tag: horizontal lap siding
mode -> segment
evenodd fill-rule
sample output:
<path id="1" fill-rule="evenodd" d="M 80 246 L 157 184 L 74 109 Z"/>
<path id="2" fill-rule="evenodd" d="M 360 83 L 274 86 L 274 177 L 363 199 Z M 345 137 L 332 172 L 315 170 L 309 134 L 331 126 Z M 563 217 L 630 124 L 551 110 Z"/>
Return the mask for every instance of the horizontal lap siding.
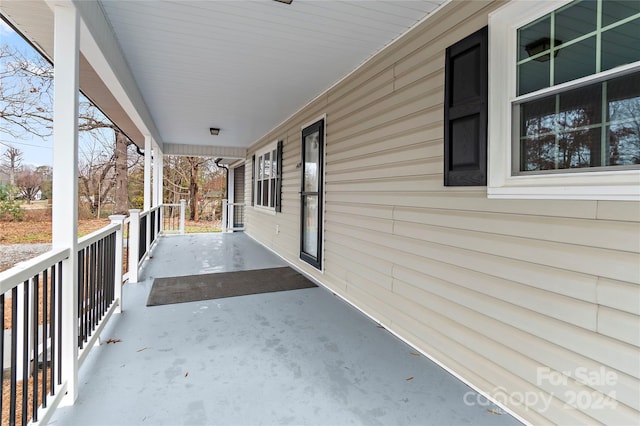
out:
<path id="1" fill-rule="evenodd" d="M 487 24 L 487 14 L 497 6 L 483 2 L 453 2 L 315 101 L 257 143 L 252 151 L 276 139 L 284 140 L 283 213 L 271 215 L 249 209 L 247 232 L 484 392 L 542 392 L 553 397 L 550 409 L 509 405 L 514 412 L 533 423 L 632 423 L 640 412 L 640 353 L 638 333 L 640 318 L 640 203 L 557 200 L 488 200 L 485 188 L 447 188 L 443 186 L 443 97 L 445 48 Z M 298 259 L 300 230 L 300 128 L 326 113 L 324 271 L 318 271 Z M 596 372 L 602 365 L 617 373 L 616 387 L 598 383 L 587 386 L 571 379 L 559 387 L 537 377 L 539 366 L 553 372 L 574 371 L 581 366 Z M 594 397 L 616 391 L 617 409 L 570 410 L 564 407 L 570 394 L 595 391 Z"/>

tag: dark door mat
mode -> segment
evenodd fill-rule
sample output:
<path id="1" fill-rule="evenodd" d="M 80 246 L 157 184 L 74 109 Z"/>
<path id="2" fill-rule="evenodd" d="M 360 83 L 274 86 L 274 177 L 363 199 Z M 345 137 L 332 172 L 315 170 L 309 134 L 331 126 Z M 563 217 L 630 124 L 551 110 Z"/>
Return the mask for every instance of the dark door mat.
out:
<path id="1" fill-rule="evenodd" d="M 318 287 L 301 274 L 289 267 L 243 271 L 162 278 L 155 278 L 147 302 L 147 306 L 154 306 L 197 301 L 254 294 L 309 288 Z"/>

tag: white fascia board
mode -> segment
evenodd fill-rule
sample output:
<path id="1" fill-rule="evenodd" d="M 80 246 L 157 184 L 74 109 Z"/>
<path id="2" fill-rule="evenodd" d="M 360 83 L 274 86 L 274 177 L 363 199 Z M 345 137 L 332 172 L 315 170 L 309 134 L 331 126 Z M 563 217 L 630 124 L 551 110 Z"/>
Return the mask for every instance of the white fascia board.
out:
<path id="1" fill-rule="evenodd" d="M 122 107 L 142 133 L 150 135 L 162 149 L 163 143 L 156 125 L 153 120 L 132 73 L 125 59 L 111 26 L 108 22 L 101 7 L 99 2 L 90 1 L 71 0 L 72 5 L 77 8 L 81 17 L 81 40 L 80 49 L 85 57 Z"/>
<path id="2" fill-rule="evenodd" d="M 232 147 L 218 146 L 198 145 L 184 144 L 164 143 L 163 155 L 194 156 L 205 156 L 230 159 L 245 159 L 247 155 L 247 148 Z"/>

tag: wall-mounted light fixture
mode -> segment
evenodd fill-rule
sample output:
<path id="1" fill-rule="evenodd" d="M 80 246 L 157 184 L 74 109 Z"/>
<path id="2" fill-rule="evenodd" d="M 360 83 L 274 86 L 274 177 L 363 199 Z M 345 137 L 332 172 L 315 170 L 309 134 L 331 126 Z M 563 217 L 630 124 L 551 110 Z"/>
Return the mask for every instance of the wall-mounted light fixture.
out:
<path id="1" fill-rule="evenodd" d="M 533 41 L 525 46 L 525 49 L 529 57 L 535 56 L 536 55 L 547 50 L 551 49 L 551 38 L 545 37 L 537 40 Z M 550 56 L 549 54 L 543 55 L 536 58 L 533 60 L 540 62 L 546 62 L 550 60 Z M 559 46 L 562 42 L 556 39 L 554 41 L 554 47 Z M 558 54 L 559 50 L 554 50 L 554 59 Z"/>
<path id="2" fill-rule="evenodd" d="M 220 133 L 220 129 L 218 128 L 210 128 L 209 131 L 210 129 L 210 134 L 213 135 L 218 135 Z"/>

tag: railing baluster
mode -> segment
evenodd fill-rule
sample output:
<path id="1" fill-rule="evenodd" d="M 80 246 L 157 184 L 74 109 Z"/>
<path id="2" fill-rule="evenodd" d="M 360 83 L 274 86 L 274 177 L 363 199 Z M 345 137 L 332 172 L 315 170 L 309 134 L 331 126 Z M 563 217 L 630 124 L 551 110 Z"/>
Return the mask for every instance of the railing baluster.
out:
<path id="1" fill-rule="evenodd" d="M 39 317 L 38 313 L 39 309 L 39 290 L 40 286 L 39 275 L 35 275 L 33 279 L 33 312 L 33 353 L 32 351 L 33 359 L 33 381 L 32 404 L 32 421 L 37 422 L 38 397 L 39 385 L 38 379 L 39 373 L 38 363 L 39 353 L 38 347 L 39 341 Z"/>
<path id="2" fill-rule="evenodd" d="M 51 394 L 55 396 L 55 387 L 56 355 L 56 316 L 55 304 L 56 298 L 56 277 L 57 265 L 52 265 L 51 282 L 51 297 L 50 304 L 51 302 L 50 317 L 51 353 L 51 365 L 50 374 Z"/>
<path id="3" fill-rule="evenodd" d="M 57 298 L 56 311 L 58 316 L 57 321 L 58 331 L 57 329 L 58 352 L 57 356 L 58 364 L 57 373 L 58 371 L 58 385 L 62 385 L 62 346 L 60 343 L 62 340 L 62 312 L 61 283 L 63 282 L 63 278 L 62 261 L 58 262 L 58 280 L 57 287 L 58 285 Z M 75 255 L 72 252 L 71 255 Z"/>
<path id="4" fill-rule="evenodd" d="M 11 373 L 10 386 L 10 403 L 9 422 L 10 426 L 15 426 L 16 422 L 17 388 L 17 346 L 18 338 L 17 340 L 18 304 L 18 286 L 12 288 L 12 307 L 11 322 L 12 326 L 11 341 L 11 368 L 10 375 Z"/>
<path id="5" fill-rule="evenodd" d="M 5 294 L 0 294 L 0 317 L 3 323 L 3 329 L 0 335 L 0 394 L 0 421 L 3 412 L 4 404 L 4 367 L 5 333 L 4 327 L 5 309 Z"/>
<path id="6" fill-rule="evenodd" d="M 87 293 L 85 306 L 86 314 L 87 321 L 86 321 L 84 341 L 87 342 L 89 336 L 93 321 L 93 304 L 95 276 L 95 265 L 96 247 L 96 243 L 94 243 L 89 246 L 88 278 L 87 283 Z"/>
<path id="7" fill-rule="evenodd" d="M 22 415 L 21 422 L 23 426 L 27 425 L 28 401 L 28 396 L 29 354 L 29 302 L 30 279 L 24 282 L 23 295 L 24 299 L 23 322 L 23 338 L 22 342 L 23 346 L 22 352 L 23 356 L 22 363 Z"/>
<path id="8" fill-rule="evenodd" d="M 84 347 L 83 346 L 83 338 L 82 338 L 84 331 L 83 311 L 82 308 L 84 296 L 85 270 L 85 259 L 84 261 L 85 254 L 85 250 L 80 250 L 77 255 L 78 257 L 78 311 L 80 320 L 78 325 L 79 329 L 79 334 L 78 343 L 80 348 Z"/>
<path id="9" fill-rule="evenodd" d="M 97 276 L 97 287 L 96 291 L 97 303 L 98 307 L 96 310 L 93 327 L 97 326 L 104 312 L 104 301 L 105 303 L 104 290 L 105 277 L 104 274 L 105 270 L 104 266 L 105 256 L 105 247 L 106 241 L 103 239 L 98 242 L 99 249 L 98 252 L 97 267 L 98 271 Z"/>
<path id="10" fill-rule="evenodd" d="M 43 272 L 43 299 L 42 306 L 43 304 L 42 338 L 43 357 L 42 362 L 42 402 L 43 409 L 47 407 L 47 373 L 48 351 L 48 333 L 49 317 L 48 319 L 49 312 L 48 308 L 49 298 L 49 274 L 48 276 L 49 269 L 45 269 Z M 52 265 L 52 273 L 54 268 Z"/>

